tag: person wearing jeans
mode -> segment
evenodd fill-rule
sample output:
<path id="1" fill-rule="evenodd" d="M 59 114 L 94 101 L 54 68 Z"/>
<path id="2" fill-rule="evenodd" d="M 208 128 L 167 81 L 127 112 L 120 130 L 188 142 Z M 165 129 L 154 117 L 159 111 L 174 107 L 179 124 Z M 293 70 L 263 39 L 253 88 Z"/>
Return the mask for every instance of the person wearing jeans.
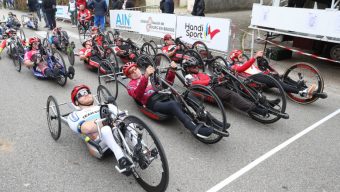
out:
<path id="1" fill-rule="evenodd" d="M 99 27 L 103 33 L 104 30 L 105 32 L 105 16 L 107 12 L 108 8 L 106 2 L 103 0 L 93 0 L 89 5 L 89 7 L 93 7 L 94 9 L 94 26 Z"/>

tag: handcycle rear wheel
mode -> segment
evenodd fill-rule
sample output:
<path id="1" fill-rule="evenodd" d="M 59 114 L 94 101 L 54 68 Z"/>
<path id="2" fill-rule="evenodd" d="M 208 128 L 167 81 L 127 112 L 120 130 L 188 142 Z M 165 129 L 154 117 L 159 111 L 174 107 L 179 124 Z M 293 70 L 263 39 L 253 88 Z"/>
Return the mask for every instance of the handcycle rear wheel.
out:
<path id="1" fill-rule="evenodd" d="M 64 86 L 67 82 L 67 71 L 64 59 L 63 58 L 63 57 L 59 51 L 55 51 L 53 54 L 54 57 L 56 61 L 61 67 L 60 66 L 61 74 L 57 77 L 56 78 L 57 83 L 61 86 Z"/>
<path id="2" fill-rule="evenodd" d="M 282 81 L 288 84 L 295 86 L 297 85 L 299 89 L 303 90 L 314 84 L 317 86 L 316 93 L 322 93 L 324 89 L 324 81 L 319 71 L 313 66 L 307 63 L 301 62 L 295 64 L 289 68 L 287 69 L 282 78 Z M 313 97 L 309 98 L 303 97 L 298 94 L 291 93 L 287 93 L 288 98 L 297 103 L 302 104 L 309 104 L 314 102 L 319 99 L 319 97 L 315 95 Z"/>
<path id="3" fill-rule="evenodd" d="M 47 102 L 46 115 L 47 113 L 47 121 L 49 129 L 51 135 L 54 140 L 58 140 L 60 136 L 61 132 L 61 117 L 58 103 L 56 99 L 52 96 L 49 96 Z"/>
<path id="4" fill-rule="evenodd" d="M 259 122 L 266 124 L 273 123 L 277 121 L 281 118 L 280 113 L 285 113 L 286 107 L 286 98 L 285 93 L 282 87 L 278 81 L 274 78 L 268 75 L 260 74 L 256 74 L 249 77 L 245 80 L 245 84 L 250 88 L 250 91 L 257 95 L 257 101 L 252 100 L 252 97 L 250 97 L 246 90 L 241 91 L 242 95 L 247 97 L 253 101 L 253 102 L 257 102 L 257 105 L 268 110 L 268 114 L 265 116 L 256 113 L 252 111 L 248 113 L 250 117 Z M 267 81 L 273 82 L 273 87 L 268 87 L 264 84 L 259 82 L 258 79 L 264 79 Z M 269 101 L 274 101 L 276 100 L 280 102 L 271 105 Z M 242 86 L 240 89 L 242 90 Z"/>
<path id="5" fill-rule="evenodd" d="M 189 87 L 187 91 L 183 94 L 185 99 L 188 104 L 192 109 L 191 112 L 193 112 L 194 116 L 192 116 L 188 113 L 196 124 L 201 123 L 206 126 L 216 129 L 220 131 L 225 132 L 227 128 L 227 121 L 223 104 L 215 93 L 210 89 L 204 86 L 198 85 L 194 85 Z M 222 136 L 213 133 L 206 138 L 204 138 L 194 135 L 198 140 L 204 143 L 209 144 L 213 144 L 219 142 L 222 138 Z"/>
<path id="6" fill-rule="evenodd" d="M 21 70 L 22 60 L 20 58 L 20 53 L 19 48 L 14 45 L 14 42 L 11 42 L 9 46 L 10 46 L 12 60 L 15 67 L 18 72 L 22 71 Z"/>
<path id="7" fill-rule="evenodd" d="M 134 161 L 135 167 L 132 168 L 132 173 L 134 177 L 141 187 L 145 190 L 149 192 L 162 192 L 166 190 L 168 185 L 169 179 L 169 169 L 167 159 L 163 147 L 155 133 L 141 120 L 134 116 L 127 116 L 123 121 L 125 125 L 125 129 L 130 133 L 125 133 L 126 140 L 132 139 L 128 137 L 137 137 L 136 133 L 141 133 L 141 149 L 137 150 L 138 148 L 134 146 L 128 144 L 130 151 L 135 151 L 137 155 L 134 155 L 130 158 Z"/>
<path id="8" fill-rule="evenodd" d="M 192 45 L 192 49 L 198 52 L 201 57 L 203 60 L 212 58 L 211 52 L 209 52 L 209 50 L 205 43 L 201 41 L 197 41 Z"/>

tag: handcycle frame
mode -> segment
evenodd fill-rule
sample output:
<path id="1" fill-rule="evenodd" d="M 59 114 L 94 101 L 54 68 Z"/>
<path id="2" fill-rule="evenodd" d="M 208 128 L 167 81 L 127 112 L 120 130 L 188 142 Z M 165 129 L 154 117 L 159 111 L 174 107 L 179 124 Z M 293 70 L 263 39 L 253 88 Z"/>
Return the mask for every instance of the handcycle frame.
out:
<path id="1" fill-rule="evenodd" d="M 26 27 L 31 29 L 38 30 L 38 18 L 32 13 L 28 14 L 26 14 L 21 16 L 21 22 L 22 26 L 26 26 Z M 32 21 L 34 26 L 29 25 L 28 22 L 29 22 Z M 25 21 L 26 17 L 28 20 L 29 21 Z"/>

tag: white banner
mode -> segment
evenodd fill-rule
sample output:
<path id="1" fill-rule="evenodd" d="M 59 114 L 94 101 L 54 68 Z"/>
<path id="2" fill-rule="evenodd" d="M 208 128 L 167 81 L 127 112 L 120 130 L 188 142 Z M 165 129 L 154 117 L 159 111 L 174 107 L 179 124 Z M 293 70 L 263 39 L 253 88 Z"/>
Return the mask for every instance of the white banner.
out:
<path id="1" fill-rule="evenodd" d="M 191 44 L 197 41 L 202 41 L 209 47 L 207 48 L 218 50 L 223 52 L 228 51 L 230 35 L 230 28 L 231 20 L 229 19 L 214 18 L 208 17 L 186 16 L 177 16 L 177 20 L 176 35 L 178 37 L 182 37 L 182 40 Z"/>
<path id="2" fill-rule="evenodd" d="M 57 10 L 56 15 L 55 17 L 57 18 L 70 19 L 70 16 L 68 14 L 68 6 L 64 6 L 58 5 L 56 6 Z"/>
<path id="3" fill-rule="evenodd" d="M 339 20 L 340 18 L 339 11 L 330 10 L 312 9 L 282 7 L 264 6 L 254 3 L 252 13 L 251 25 L 272 28 L 280 30 L 284 30 L 317 35 L 332 37 L 336 38 L 340 38 Z"/>
<path id="4" fill-rule="evenodd" d="M 173 38 L 175 37 L 176 29 L 176 15 L 172 14 L 156 13 L 141 13 L 139 17 L 138 18 L 139 33 L 141 34 L 159 37 L 163 38 L 165 34 L 171 34 Z"/>
<path id="5" fill-rule="evenodd" d="M 110 24 L 111 28 L 117 29 L 124 30 L 139 32 L 139 25 L 138 21 L 139 21 L 138 17 L 139 17 L 140 13 L 139 11 L 135 11 L 117 10 L 110 10 Z"/>

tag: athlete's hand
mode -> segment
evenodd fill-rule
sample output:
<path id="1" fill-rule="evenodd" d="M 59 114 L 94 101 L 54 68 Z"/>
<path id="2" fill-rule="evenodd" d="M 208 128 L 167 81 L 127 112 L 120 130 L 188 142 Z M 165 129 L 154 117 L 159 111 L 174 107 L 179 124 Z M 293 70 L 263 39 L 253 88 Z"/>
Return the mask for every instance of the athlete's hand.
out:
<path id="1" fill-rule="evenodd" d="M 258 51 L 257 53 L 256 51 L 255 58 L 262 57 L 263 57 L 263 51 Z"/>
<path id="2" fill-rule="evenodd" d="M 151 74 L 153 74 L 155 70 L 154 67 L 150 66 L 148 66 L 145 72 L 145 76 L 148 78 Z"/>

